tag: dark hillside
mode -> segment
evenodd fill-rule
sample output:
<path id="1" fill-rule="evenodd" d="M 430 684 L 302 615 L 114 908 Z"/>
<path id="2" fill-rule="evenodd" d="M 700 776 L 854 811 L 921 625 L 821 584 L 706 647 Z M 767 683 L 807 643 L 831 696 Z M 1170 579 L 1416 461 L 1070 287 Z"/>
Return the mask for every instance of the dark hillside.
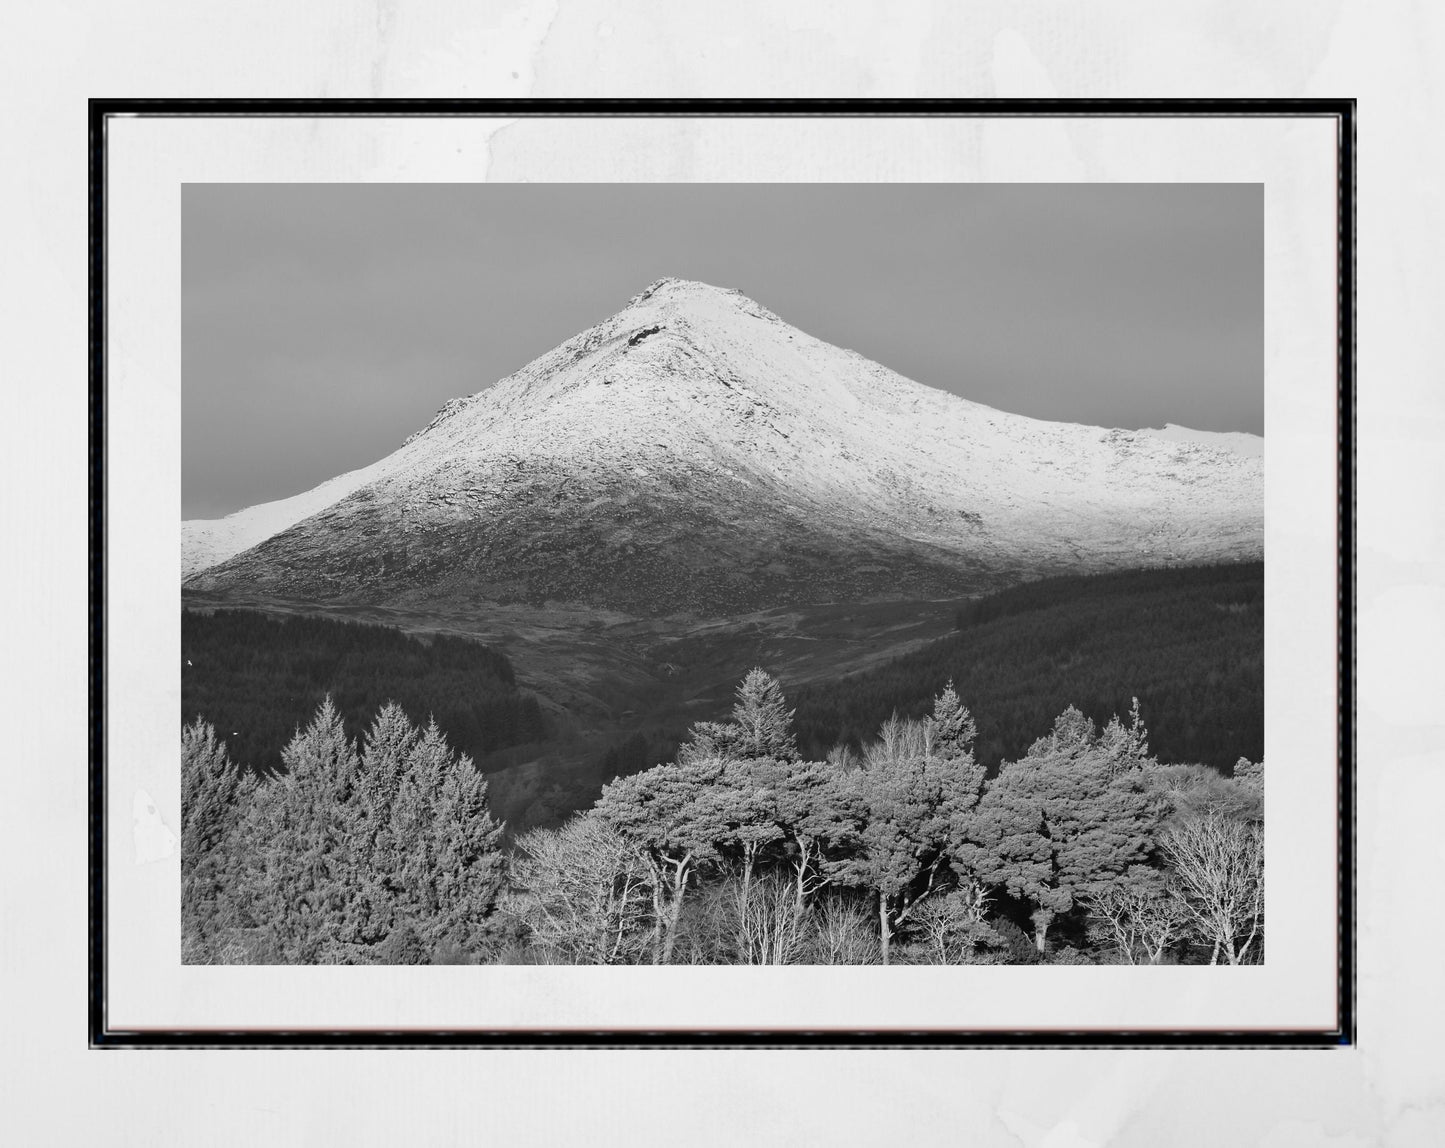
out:
<path id="1" fill-rule="evenodd" d="M 1048 578 L 980 599 L 960 610 L 955 634 L 870 671 L 800 689 L 794 697 L 800 746 L 816 757 L 841 740 L 856 742 L 872 737 L 891 712 L 921 717 L 949 678 L 978 721 L 980 757 L 989 765 L 1018 757 L 1071 703 L 1102 724 L 1114 713 L 1126 713 L 1137 695 L 1154 752 L 1166 761 L 1206 763 L 1227 772 L 1241 755 L 1257 761 L 1263 756 L 1263 566 L 1261 562 Z"/>
<path id="2" fill-rule="evenodd" d="M 236 760 L 263 771 L 279 766 L 281 749 L 299 727 L 307 724 L 328 692 L 352 735 L 359 735 L 384 703 L 396 700 L 418 724 L 433 715 L 453 746 L 481 761 L 483 753 L 544 738 L 545 732 L 538 702 L 518 689 L 507 657 L 477 642 L 442 634 L 424 639 L 387 627 L 298 616 L 283 619 L 250 610 L 219 610 L 212 613 L 182 611 L 182 724 L 201 716 L 213 724 Z"/>

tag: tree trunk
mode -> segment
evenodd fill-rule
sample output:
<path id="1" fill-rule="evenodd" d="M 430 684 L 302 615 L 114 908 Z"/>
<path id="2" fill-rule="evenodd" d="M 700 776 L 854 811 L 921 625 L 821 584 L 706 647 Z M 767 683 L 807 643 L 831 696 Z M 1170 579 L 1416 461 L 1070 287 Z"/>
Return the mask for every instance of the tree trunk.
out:
<path id="1" fill-rule="evenodd" d="M 673 891 L 665 931 L 660 964 L 671 964 L 675 942 L 677 926 L 686 889 L 692 857 L 690 853 L 680 861 L 673 861 Z"/>
<path id="2" fill-rule="evenodd" d="M 809 850 L 800 839 L 798 856 L 795 863 L 797 876 L 795 887 L 795 915 L 801 918 L 806 907 L 806 878 L 809 866 Z"/>
<path id="3" fill-rule="evenodd" d="M 1046 952 L 1046 938 L 1047 932 L 1055 915 L 1053 911 L 1041 908 L 1035 911 L 1030 915 L 1035 927 L 1035 942 L 1037 951 L 1042 955 Z"/>
<path id="4" fill-rule="evenodd" d="M 653 911 L 652 943 L 653 949 L 653 962 L 656 966 L 665 962 L 663 957 L 665 921 L 663 910 L 663 879 L 661 866 L 653 866 L 654 878 L 652 891 Z"/>
<path id="5" fill-rule="evenodd" d="M 883 966 L 889 965 L 890 949 L 890 931 L 889 926 L 886 894 L 880 890 L 878 903 L 879 909 L 880 944 Z"/>
<path id="6" fill-rule="evenodd" d="M 680 915 L 682 900 L 682 891 L 680 888 L 674 895 L 670 906 L 669 915 L 665 930 L 661 959 L 662 964 L 671 964 L 675 942 L 677 925 Z"/>

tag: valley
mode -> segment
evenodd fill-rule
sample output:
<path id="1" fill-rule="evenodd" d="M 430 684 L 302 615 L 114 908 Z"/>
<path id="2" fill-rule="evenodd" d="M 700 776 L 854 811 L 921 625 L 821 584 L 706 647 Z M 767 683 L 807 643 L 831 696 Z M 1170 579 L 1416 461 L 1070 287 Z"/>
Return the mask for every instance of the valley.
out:
<path id="1" fill-rule="evenodd" d="M 187 590 L 182 603 L 190 610 L 245 609 L 280 617 L 309 616 L 393 627 L 417 635 L 445 634 L 475 639 L 504 654 L 514 665 L 518 686 L 537 696 L 552 734 L 546 742 L 488 752 L 478 762 L 491 777 L 493 807 L 512 826 L 551 822 L 587 803 L 606 780 L 600 764 L 608 749 L 638 734 L 660 748 L 674 744 L 693 721 L 710 719 L 727 710 L 738 681 L 752 666 L 765 665 L 789 689 L 871 668 L 949 634 L 962 599 L 834 604 L 780 608 L 720 619 L 642 618 L 611 611 L 547 608 L 493 603 L 452 615 L 366 605 L 340 605 L 231 594 L 222 596 Z"/>

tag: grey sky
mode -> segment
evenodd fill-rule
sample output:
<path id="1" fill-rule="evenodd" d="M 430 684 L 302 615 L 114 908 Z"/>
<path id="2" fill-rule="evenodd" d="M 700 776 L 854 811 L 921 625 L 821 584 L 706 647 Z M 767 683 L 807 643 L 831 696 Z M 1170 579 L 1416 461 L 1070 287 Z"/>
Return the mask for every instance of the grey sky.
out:
<path id="1" fill-rule="evenodd" d="M 754 185 L 687 184 L 187 185 L 183 198 L 183 516 L 209 517 L 291 494 L 390 453 L 448 398 L 475 392 L 621 307 L 654 279 L 671 275 L 739 289 L 809 333 L 866 355 L 913 379 L 998 408 L 1037 417 L 1134 428 L 1172 422 L 1207 430 L 1263 432 L 1263 199 L 1260 185 Z"/>

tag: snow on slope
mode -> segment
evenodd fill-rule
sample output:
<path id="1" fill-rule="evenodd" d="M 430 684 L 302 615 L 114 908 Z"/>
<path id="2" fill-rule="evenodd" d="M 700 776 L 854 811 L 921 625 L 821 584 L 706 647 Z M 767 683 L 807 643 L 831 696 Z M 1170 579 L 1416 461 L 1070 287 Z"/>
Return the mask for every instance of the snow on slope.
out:
<path id="1" fill-rule="evenodd" d="M 1234 452 L 1247 457 L 1262 458 L 1264 449 L 1264 437 L 1243 432 L 1221 432 L 1201 431 L 1168 423 L 1162 428 L 1144 428 L 1138 433 L 1167 441 L 1191 443 Z"/>
<path id="2" fill-rule="evenodd" d="M 1016 577 L 1048 570 L 1257 555 L 1262 547 L 1262 459 L 1164 435 L 1046 422 L 1000 412 L 914 382 L 864 358 L 807 335 L 738 292 L 664 278 L 636 297 L 624 310 L 564 343 L 482 393 L 449 402 L 425 428 L 380 462 L 293 499 L 243 512 L 210 553 L 249 542 L 190 583 L 200 589 L 247 585 L 318 596 L 430 594 L 624 598 L 634 607 L 687 573 L 712 605 L 739 600 L 744 583 L 761 595 L 860 594 L 892 585 L 889 569 L 919 572 L 919 589 L 941 584 L 939 571 L 990 568 Z M 198 556 L 216 524 L 190 523 Z"/>
<path id="3" fill-rule="evenodd" d="M 225 561 L 325 509 L 377 477 L 384 469 L 384 459 L 369 466 L 331 478 L 312 489 L 290 497 L 245 508 L 219 519 L 182 521 L 182 579 Z"/>

